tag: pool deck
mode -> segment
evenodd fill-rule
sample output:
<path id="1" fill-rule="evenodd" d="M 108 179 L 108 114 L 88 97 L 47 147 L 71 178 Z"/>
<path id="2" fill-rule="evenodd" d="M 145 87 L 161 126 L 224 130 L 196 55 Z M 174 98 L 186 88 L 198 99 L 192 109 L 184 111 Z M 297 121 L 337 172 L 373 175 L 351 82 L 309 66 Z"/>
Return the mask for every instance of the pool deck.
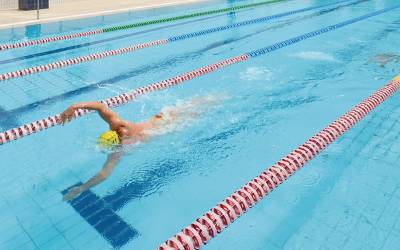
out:
<path id="1" fill-rule="evenodd" d="M 170 6 L 182 4 L 188 4 L 196 2 L 205 1 L 207 0 L 134 0 L 136 1 L 128 0 L 109 1 L 95 0 L 77 0 L 73 1 L 66 1 L 62 3 L 56 3 L 52 4 L 50 0 L 50 9 L 40 9 L 40 19 L 37 21 L 37 14 L 36 10 L 31 11 L 11 10 L 0 10 L 0 29 L 42 23 L 82 18 L 93 16 L 110 14 L 122 12 Z"/>

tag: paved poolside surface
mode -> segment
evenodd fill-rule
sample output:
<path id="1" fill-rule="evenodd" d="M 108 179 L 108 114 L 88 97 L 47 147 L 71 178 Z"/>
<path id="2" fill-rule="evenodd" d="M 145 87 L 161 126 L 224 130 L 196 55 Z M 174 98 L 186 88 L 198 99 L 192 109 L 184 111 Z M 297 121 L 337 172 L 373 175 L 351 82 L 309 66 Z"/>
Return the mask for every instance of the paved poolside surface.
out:
<path id="1" fill-rule="evenodd" d="M 18 26 L 62 20 L 81 18 L 85 17 L 108 14 L 133 10 L 138 10 L 142 9 L 176 5 L 181 4 L 187 4 L 195 2 L 205 1 L 207 0 L 118 0 L 114 1 L 94 0 L 76 0 L 72 1 L 65 1 L 61 3 L 52 3 L 50 0 L 50 8 L 40 10 L 40 18 L 38 21 L 36 10 L 32 11 L 8 10 L 0 10 L 0 28 L 6 28 Z"/>

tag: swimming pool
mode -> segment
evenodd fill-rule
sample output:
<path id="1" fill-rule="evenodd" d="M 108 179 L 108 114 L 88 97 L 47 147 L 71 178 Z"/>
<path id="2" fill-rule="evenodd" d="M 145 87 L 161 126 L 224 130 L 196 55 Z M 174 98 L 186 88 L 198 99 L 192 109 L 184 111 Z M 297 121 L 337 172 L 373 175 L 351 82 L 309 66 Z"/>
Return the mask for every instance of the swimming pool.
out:
<path id="1" fill-rule="evenodd" d="M 62 193 L 70 187 L 87 181 L 100 170 L 107 156 L 95 148 L 96 137 L 108 127 L 95 115 L 86 115 L 63 127 L 55 127 L 1 146 L 2 168 L 0 203 L 0 248 L 81 249 L 135 248 L 148 249 L 156 247 L 287 153 L 390 80 L 398 73 L 396 59 L 381 66 L 377 55 L 395 53 L 399 43 L 397 30 L 400 23 L 397 9 L 285 47 L 262 56 L 231 65 L 174 87 L 144 95 L 130 103 L 115 109 L 122 117 L 136 121 L 146 119 L 166 106 L 203 96 L 219 99 L 219 103 L 200 115 L 145 143 L 132 148 L 107 179 L 71 202 L 64 202 Z M 397 121 L 399 95 L 395 94 L 271 194 L 206 245 L 203 249 L 395 249 L 400 241 L 399 199 L 398 142 L 399 129 Z M 174 43 L 0 82 L 1 127 L 2 131 L 60 112 L 70 104 L 78 101 L 101 100 L 155 82 L 331 25 L 396 5 L 394 1 L 366 1 L 340 7 L 343 3 L 256 24 L 214 33 Z M 163 24 L 1 52 L 1 73 L 173 36 L 313 6 L 330 3 L 335 1 L 283 1 L 277 3 L 208 18 L 201 17 L 169 24 Z M 170 8 L 153 14 L 149 19 L 229 6 L 234 3 L 216 1 L 190 6 L 188 10 Z M 88 30 L 133 22 L 117 15 L 114 20 L 93 26 L 85 25 Z M 54 28 L 54 35 L 58 35 L 57 27 L 70 23 L 43 25 L 42 30 Z M 8 42 L 13 39 L 3 32 L 0 41 Z M 241 1 L 234 4 L 247 4 L 257 1 Z M 67 33 L 79 31 L 74 26 Z M 146 19 L 139 13 L 140 20 Z"/>

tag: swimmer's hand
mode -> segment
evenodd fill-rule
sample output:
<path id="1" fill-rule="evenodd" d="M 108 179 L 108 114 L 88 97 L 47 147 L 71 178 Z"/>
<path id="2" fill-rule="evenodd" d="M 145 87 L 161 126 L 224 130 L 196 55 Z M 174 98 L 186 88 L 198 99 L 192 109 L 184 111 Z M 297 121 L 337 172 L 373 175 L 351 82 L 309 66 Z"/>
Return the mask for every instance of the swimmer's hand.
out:
<path id="1" fill-rule="evenodd" d="M 69 201 L 77 197 L 78 196 L 79 196 L 82 191 L 82 190 L 80 186 L 76 187 L 74 187 L 70 189 L 68 193 L 64 195 L 63 200 L 65 201 Z"/>
<path id="2" fill-rule="evenodd" d="M 59 123 L 62 125 L 64 125 L 68 122 L 72 120 L 74 116 L 74 112 L 79 108 L 76 105 L 72 105 L 69 107 L 64 111 L 60 114 L 60 119 Z"/>
<path id="3" fill-rule="evenodd" d="M 99 114 L 103 120 L 104 120 L 111 125 L 110 126 L 116 125 L 116 123 L 120 123 L 121 119 L 113 112 L 109 109 L 107 105 L 106 105 L 101 102 L 96 101 L 92 102 L 84 102 L 76 103 L 67 108 L 65 111 L 60 114 L 60 117 L 58 123 L 62 125 L 66 125 L 65 124 L 73 119 L 75 115 L 75 111 L 79 109 L 84 109 L 94 111 L 98 111 Z"/>

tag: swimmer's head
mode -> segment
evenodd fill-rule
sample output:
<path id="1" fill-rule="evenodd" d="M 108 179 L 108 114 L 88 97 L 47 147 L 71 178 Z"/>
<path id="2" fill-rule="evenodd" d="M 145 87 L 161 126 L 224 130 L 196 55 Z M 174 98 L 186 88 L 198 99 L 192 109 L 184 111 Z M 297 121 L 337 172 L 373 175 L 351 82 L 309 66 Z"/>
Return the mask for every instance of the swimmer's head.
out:
<path id="1" fill-rule="evenodd" d="M 97 144 L 100 148 L 107 149 L 111 149 L 116 146 L 120 144 L 120 139 L 118 135 L 115 131 L 110 130 L 103 133 L 99 136 L 97 140 Z"/>

